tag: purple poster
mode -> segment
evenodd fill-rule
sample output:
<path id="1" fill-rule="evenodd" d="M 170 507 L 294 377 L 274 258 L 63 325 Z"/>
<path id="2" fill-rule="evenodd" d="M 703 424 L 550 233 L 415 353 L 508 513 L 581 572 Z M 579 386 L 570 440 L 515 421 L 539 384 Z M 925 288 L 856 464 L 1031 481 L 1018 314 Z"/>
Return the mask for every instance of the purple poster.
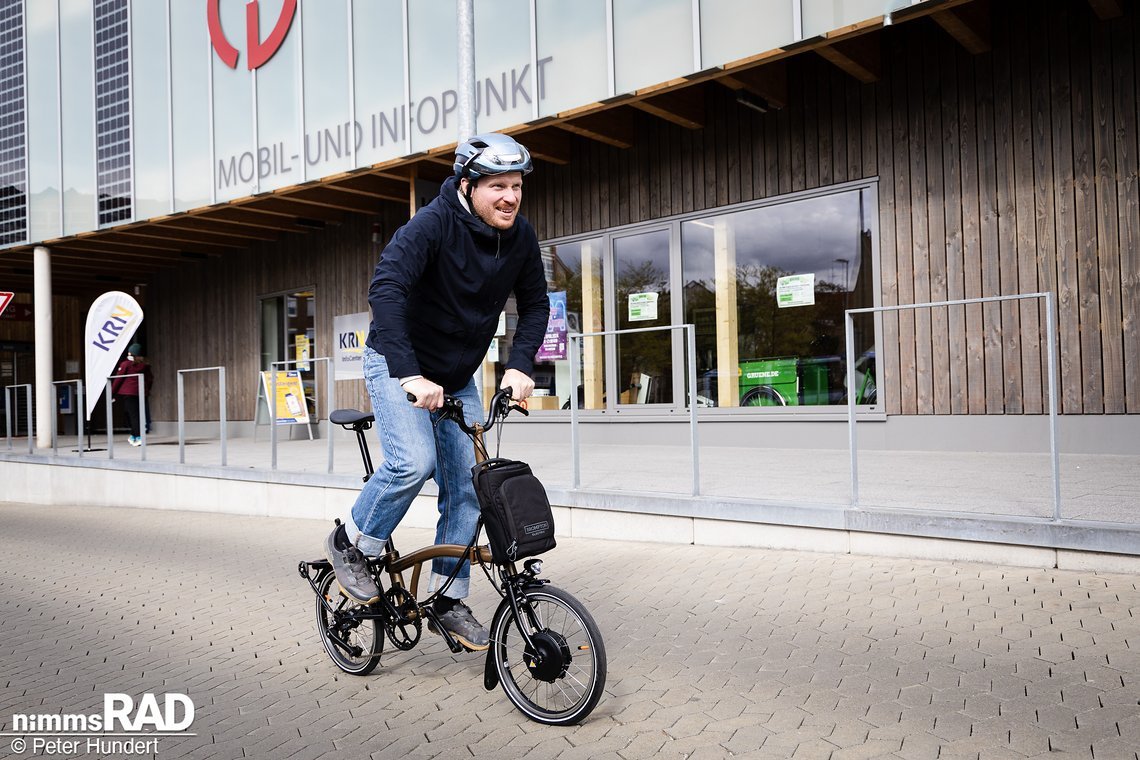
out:
<path id="1" fill-rule="evenodd" d="M 561 360 L 567 358 L 567 309 L 566 292 L 548 293 L 550 305 L 550 314 L 544 340 L 535 357 L 536 361 L 548 361 Z"/>

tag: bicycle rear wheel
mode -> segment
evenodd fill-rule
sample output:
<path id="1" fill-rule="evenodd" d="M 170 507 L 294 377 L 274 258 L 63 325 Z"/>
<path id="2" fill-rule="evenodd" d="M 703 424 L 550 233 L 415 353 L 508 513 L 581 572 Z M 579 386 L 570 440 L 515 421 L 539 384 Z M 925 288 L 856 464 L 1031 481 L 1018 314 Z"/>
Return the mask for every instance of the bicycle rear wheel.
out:
<path id="1" fill-rule="evenodd" d="M 318 630 L 325 650 L 337 667 L 347 673 L 354 675 L 366 675 L 374 670 L 379 663 L 384 643 L 384 634 L 378 619 L 362 619 L 353 616 L 353 612 L 361 609 L 360 605 L 343 594 L 338 586 L 333 571 L 327 571 L 317 579 L 316 617 Z M 325 601 L 332 607 L 331 612 L 326 606 Z"/>
<path id="2" fill-rule="evenodd" d="M 495 668 L 508 699 L 530 720 L 549 725 L 566 725 L 580 722 L 593 710 L 603 693 L 607 670 L 606 655 L 601 635 L 593 618 L 577 599 L 563 590 L 548 585 L 526 590 L 522 602 L 522 622 L 516 618 L 508 600 L 504 600 L 496 611 L 490 633 Z M 520 624 L 525 626 L 532 643 L 528 644 L 520 629 Z"/>

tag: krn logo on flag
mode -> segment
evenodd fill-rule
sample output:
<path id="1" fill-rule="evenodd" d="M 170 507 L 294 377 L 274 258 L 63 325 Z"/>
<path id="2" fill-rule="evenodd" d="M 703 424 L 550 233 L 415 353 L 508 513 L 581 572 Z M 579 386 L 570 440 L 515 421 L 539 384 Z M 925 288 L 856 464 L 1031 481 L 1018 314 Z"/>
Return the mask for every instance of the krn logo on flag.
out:
<path id="1" fill-rule="evenodd" d="M 143 319 L 143 311 L 135 299 L 124 292 L 112 291 L 102 295 L 92 304 L 87 317 L 85 332 L 86 384 L 87 389 L 86 404 L 86 419 L 90 419 L 91 414 L 101 396 L 107 379 L 113 372 Z"/>

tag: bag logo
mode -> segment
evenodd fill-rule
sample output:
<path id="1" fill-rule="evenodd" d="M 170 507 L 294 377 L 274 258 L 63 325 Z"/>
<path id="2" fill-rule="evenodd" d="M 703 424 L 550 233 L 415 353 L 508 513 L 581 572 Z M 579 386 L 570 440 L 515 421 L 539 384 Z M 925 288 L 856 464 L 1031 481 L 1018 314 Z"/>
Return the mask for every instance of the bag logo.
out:
<path id="1" fill-rule="evenodd" d="M 543 521 L 541 522 L 523 526 L 524 533 L 531 536 L 546 533 L 549 529 L 549 521 Z"/>

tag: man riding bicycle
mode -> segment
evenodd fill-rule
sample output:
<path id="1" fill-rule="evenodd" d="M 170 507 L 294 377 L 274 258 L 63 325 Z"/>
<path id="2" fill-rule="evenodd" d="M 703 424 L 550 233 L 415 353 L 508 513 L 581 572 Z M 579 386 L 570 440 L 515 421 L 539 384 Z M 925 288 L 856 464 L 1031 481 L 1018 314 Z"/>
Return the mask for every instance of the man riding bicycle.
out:
<path id="1" fill-rule="evenodd" d="M 457 147 L 453 176 L 444 182 L 439 195 L 396 232 L 382 253 L 368 291 L 372 320 L 364 355 L 364 373 L 385 457 L 363 488 L 344 523 L 326 539 L 325 551 L 344 593 L 362 605 L 377 601 L 380 593 L 364 557 L 383 555 L 385 543 L 429 477 L 438 483 L 437 544 L 467 544 L 479 518 L 479 505 L 470 479 L 475 455 L 468 437 L 455 424 L 434 424 L 445 393 L 459 397 L 472 415 L 482 408 L 474 377 L 496 331 L 500 314 L 513 291 L 518 309 L 518 323 L 500 387 L 510 388 L 513 399 L 527 399 L 534 389 L 533 360 L 543 338 L 549 314 L 545 277 L 535 230 L 519 213 L 524 175 L 533 170 L 529 151 L 511 138 L 497 133 L 474 136 Z M 451 586 L 433 604 L 442 626 L 469 650 L 487 650 L 488 633 L 462 601 L 469 593 L 470 565 L 465 560 Z M 460 560 L 440 557 L 434 561 L 428 591 L 439 589 Z"/>

